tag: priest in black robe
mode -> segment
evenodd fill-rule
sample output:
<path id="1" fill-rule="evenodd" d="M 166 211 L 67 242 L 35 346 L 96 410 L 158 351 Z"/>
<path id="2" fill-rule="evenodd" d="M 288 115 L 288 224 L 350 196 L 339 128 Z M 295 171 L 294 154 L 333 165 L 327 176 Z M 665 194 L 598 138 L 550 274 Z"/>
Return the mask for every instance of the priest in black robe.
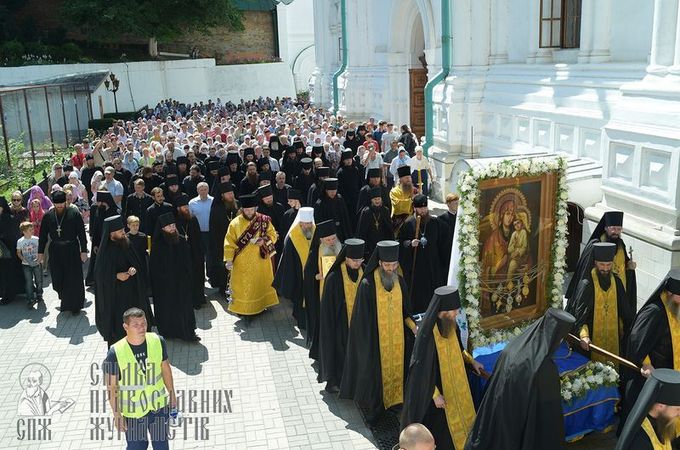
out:
<path id="1" fill-rule="evenodd" d="M 498 358 L 464 449 L 469 450 L 547 449 L 556 450 L 565 448 L 565 436 L 559 371 L 551 358 L 573 326 L 575 318 L 565 311 L 549 308 L 544 316 L 526 328 L 524 332 L 509 342 Z"/>
<path id="2" fill-rule="evenodd" d="M 459 201 L 459 196 L 455 193 L 448 193 L 445 198 L 447 208 L 446 212 L 436 217 L 444 226 L 442 228 L 443 234 L 442 245 L 444 248 L 443 261 L 446 265 L 445 273 L 448 274 L 453 244 L 453 240 L 455 231 Z"/>
<path id="3" fill-rule="evenodd" d="M 271 184 L 266 184 L 259 187 L 257 191 L 258 199 L 258 213 L 271 217 L 271 222 L 275 229 L 280 235 L 281 231 L 281 224 L 285 210 L 282 205 L 274 201 L 273 190 Z M 283 249 L 283 240 L 279 239 L 277 242 L 276 247 L 277 254 L 281 253 Z"/>
<path id="4" fill-rule="evenodd" d="M 200 226 L 196 217 L 192 215 L 188 203 L 188 197 L 183 196 L 178 199 L 176 205 L 176 228 L 181 239 L 184 239 L 188 243 L 190 251 L 191 273 L 191 298 L 194 309 L 200 309 L 202 305 L 207 303 L 204 287 L 205 279 L 205 265 L 204 267 L 205 256 L 202 243 Z"/>
<path id="5" fill-rule="evenodd" d="M 286 175 L 286 183 L 287 183 L 296 188 L 300 189 L 300 187 L 296 185 L 296 181 L 302 170 L 302 162 L 297 159 L 296 149 L 292 146 L 288 146 L 285 151 L 284 157 L 282 158 L 281 169 Z M 308 168 L 311 172 L 311 163 Z M 306 199 L 306 194 L 304 198 Z"/>
<path id="6" fill-rule="evenodd" d="M 96 206 L 90 209 L 90 215 L 89 228 L 90 240 L 92 243 L 89 263 L 85 282 L 87 286 L 91 286 L 95 284 L 94 274 L 94 270 L 96 266 L 96 260 L 98 253 L 99 244 L 102 240 L 102 233 L 104 222 L 107 218 L 118 215 L 117 207 L 111 193 L 107 191 L 97 191 Z"/>
<path id="7" fill-rule="evenodd" d="M 616 244 L 617 248 L 613 263 L 612 271 L 622 280 L 630 306 L 634 311 L 637 307 L 637 299 L 636 264 L 630 257 L 626 250 L 626 246 L 622 238 L 623 226 L 623 211 L 609 211 L 604 214 L 593 232 L 580 257 L 578 263 L 564 297 L 571 301 L 581 280 L 587 277 L 593 266 L 593 245 L 598 242 L 610 242 Z"/>
<path id="8" fill-rule="evenodd" d="M 61 302 L 60 311 L 71 311 L 73 315 L 78 315 L 84 305 L 85 297 L 83 272 L 82 265 L 87 259 L 87 241 L 84 223 L 82 217 L 77 209 L 66 207 L 66 194 L 61 191 L 57 191 L 52 194 L 53 208 L 44 215 L 41 225 L 39 240 L 38 257 L 39 263 L 43 264 L 45 247 L 49 237 L 50 245 L 50 262 L 49 266 L 53 286 L 58 295 Z"/>
<path id="9" fill-rule="evenodd" d="M 314 182 L 309 188 L 307 195 L 307 205 L 314 206 L 319 198 L 322 196 L 323 189 L 323 185 L 325 180 L 330 177 L 330 167 L 319 167 L 314 170 Z"/>
<path id="10" fill-rule="evenodd" d="M 592 252 L 594 261 L 593 267 L 587 277 L 581 280 L 568 310 L 576 318 L 573 332 L 580 337 L 582 350 L 589 353 L 589 346 L 591 342 L 599 347 L 618 355 L 622 355 L 634 314 L 627 300 L 622 282 L 612 269 L 612 261 L 617 248 L 613 243 L 605 242 L 594 243 Z M 598 355 L 592 354 L 592 359 L 606 362 Z"/>
<path id="11" fill-rule="evenodd" d="M 332 220 L 321 222 L 316 222 L 315 231 L 310 245 L 310 249 L 304 269 L 303 276 L 303 286 L 304 304 L 307 332 L 306 340 L 311 359 L 318 360 L 320 303 L 325 281 L 325 277 L 335 261 L 341 249 L 342 242 L 338 240 L 335 224 Z"/>
<path id="12" fill-rule="evenodd" d="M 334 263 L 326 276 L 320 307 L 319 330 L 319 368 L 317 382 L 327 382 L 325 390 L 332 393 L 338 392 L 343 370 L 349 329 L 357 290 L 363 274 L 364 248 L 364 240 L 351 238 L 346 240 Z"/>
<path id="13" fill-rule="evenodd" d="M 239 213 L 239 204 L 235 197 L 234 187 L 232 183 L 229 182 L 220 184 L 220 196 L 214 199 L 211 205 L 209 220 L 209 243 L 210 247 L 209 258 L 210 256 L 208 277 L 212 287 L 218 289 L 221 295 L 225 295 L 228 285 L 228 272 L 225 267 L 223 260 L 224 254 L 224 241 L 229 224 Z"/>
<path id="14" fill-rule="evenodd" d="M 17 295 L 24 292 L 24 276 L 21 261 L 16 254 L 17 242 L 21 235 L 19 228 L 19 222 L 16 217 L 11 212 L 10 207 L 7 201 L 4 197 L 0 197 L 0 240 L 8 250 L 9 254 L 7 258 L 0 258 L 0 298 L 1 296 L 0 305 L 5 305 L 11 303 Z"/>
<path id="15" fill-rule="evenodd" d="M 443 243 L 446 229 L 429 213 L 427 196 L 418 193 L 413 200 L 414 213 L 404 223 L 399 232 L 398 239 L 403 248 L 400 254 L 400 262 L 409 291 L 410 306 L 414 313 L 422 313 L 426 311 L 434 290 L 445 283 L 446 275 L 445 269 L 448 265 L 449 261 L 445 259 L 446 252 Z"/>
<path id="16" fill-rule="evenodd" d="M 372 197 L 371 190 L 379 187 L 382 200 L 382 205 L 391 211 L 391 202 L 389 194 L 389 190 L 382 182 L 382 169 L 378 168 L 372 168 L 367 170 L 367 184 L 362 187 L 359 192 L 355 210 L 358 215 L 365 207 L 370 205 Z"/>
<path id="17" fill-rule="evenodd" d="M 635 402 L 645 381 L 654 370 L 661 368 L 680 370 L 680 269 L 673 269 L 665 277 L 638 312 L 633 322 L 627 344 L 625 358 L 642 368 L 640 372 L 633 371 L 627 368 L 623 369 L 622 378 L 626 383 L 623 406 L 624 420 L 627 413 Z"/>
<path id="18" fill-rule="evenodd" d="M 473 359 L 471 355 L 463 349 L 456 318 L 460 311 L 461 305 L 458 291 L 449 285 L 436 289 L 425 314 L 419 325 L 409 369 L 401 420 L 402 429 L 413 423 L 422 423 L 432 432 L 438 449 L 463 449 L 475 417 L 475 410 L 469 384 L 466 363 L 470 366 L 475 373 L 480 374 L 484 366 Z"/>
<path id="19" fill-rule="evenodd" d="M 155 202 L 147 208 L 146 215 L 145 228 L 142 228 L 142 231 L 149 236 L 153 235 L 158 217 L 164 214 L 174 212 L 172 204 L 165 202 L 165 196 L 162 187 L 156 187 L 151 190 L 151 195 Z"/>
<path id="20" fill-rule="evenodd" d="M 338 194 L 338 180 L 335 178 L 329 178 L 323 181 L 323 191 L 320 198 L 314 203 L 315 217 L 316 224 L 329 220 L 333 221 L 337 230 L 338 239 L 341 241 L 353 236 L 353 232 L 352 223 L 345 203 L 341 195 Z"/>
<path id="21" fill-rule="evenodd" d="M 95 323 L 100 334 L 107 342 L 109 347 L 126 335 L 121 317 L 127 309 L 135 307 L 143 310 L 146 314 L 149 330 L 153 322 L 153 318 L 147 292 L 146 280 L 141 276 L 144 262 L 140 260 L 124 230 L 124 223 L 120 214 L 105 219 L 95 270 L 96 287 L 95 292 Z"/>
<path id="22" fill-rule="evenodd" d="M 308 258 L 315 227 L 313 209 L 309 207 L 301 207 L 297 212 L 296 217 L 289 230 L 285 235 L 282 255 L 279 261 L 272 286 L 276 289 L 278 296 L 291 300 L 293 308 L 292 314 L 300 330 L 306 329 L 306 318 L 304 306 L 304 271 Z"/>
<path id="23" fill-rule="evenodd" d="M 313 204 L 309 205 L 307 202 L 309 191 L 315 180 L 315 176 L 312 171 L 313 165 L 313 161 L 309 158 L 306 157 L 301 159 L 299 167 L 300 167 L 298 175 L 293 179 L 292 187 L 300 191 L 302 196 L 302 200 L 303 206 L 308 206 L 313 207 Z"/>
<path id="24" fill-rule="evenodd" d="M 383 202 L 382 191 L 379 187 L 371 188 L 370 194 L 371 200 L 369 205 L 363 208 L 359 216 L 355 237 L 362 239 L 366 242 L 365 249 L 365 257 L 368 258 L 372 253 L 378 242 L 385 240 L 389 240 L 394 238 L 390 213 L 389 209 L 384 206 Z"/>
<path id="25" fill-rule="evenodd" d="M 287 199 L 288 209 L 284 213 L 281 222 L 281 228 L 279 232 L 280 236 L 285 237 L 288 233 L 294 221 L 297 216 L 298 211 L 302 206 L 301 202 L 302 198 L 299 190 L 290 188 L 288 191 L 288 201 Z"/>
<path id="26" fill-rule="evenodd" d="M 366 410 L 367 420 L 373 421 L 386 409 L 403 404 L 403 393 L 416 327 L 410 313 L 406 299 L 406 286 L 402 277 L 398 275 L 399 257 L 399 243 L 395 241 L 380 241 L 377 246 L 368 263 L 358 289 L 353 310 L 340 389 L 340 398 L 353 400 Z"/>
<path id="27" fill-rule="evenodd" d="M 354 162 L 351 150 L 344 150 L 341 155 L 341 159 L 340 166 L 337 172 L 336 176 L 338 180 L 338 192 L 344 200 L 351 219 L 352 229 L 356 229 L 356 220 L 357 214 L 355 214 L 359 193 L 362 186 L 362 179 L 361 174 Z"/>
<path id="28" fill-rule="evenodd" d="M 129 216 L 127 219 L 127 225 L 129 230 L 126 234 L 130 242 L 131 247 L 136 254 L 142 265 L 139 267 L 137 276 L 143 279 L 145 284 L 147 287 L 147 296 L 151 296 L 151 290 L 148 267 L 149 257 L 149 239 L 147 235 L 140 231 L 140 220 L 135 216 Z"/>
<path id="29" fill-rule="evenodd" d="M 179 235 L 176 226 L 176 220 L 173 213 L 167 213 L 159 217 L 153 237 L 150 258 L 150 275 L 154 304 L 154 310 L 155 322 L 159 332 L 164 338 L 177 338 L 191 342 L 201 340 L 195 333 L 196 323 L 192 302 L 192 278 L 193 274 L 192 269 L 191 252 L 187 240 Z"/>

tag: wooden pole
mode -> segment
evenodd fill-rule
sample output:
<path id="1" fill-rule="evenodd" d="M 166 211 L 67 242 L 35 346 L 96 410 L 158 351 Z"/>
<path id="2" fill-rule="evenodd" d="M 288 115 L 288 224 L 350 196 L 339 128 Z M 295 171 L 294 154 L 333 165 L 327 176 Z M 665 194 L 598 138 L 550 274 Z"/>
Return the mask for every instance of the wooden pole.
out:
<path id="1" fill-rule="evenodd" d="M 594 352 L 604 356 L 609 359 L 615 362 L 626 366 L 629 368 L 639 372 L 641 368 L 629 361 L 619 356 L 597 346 L 591 343 L 589 346 L 590 350 Z M 583 341 L 580 338 L 570 333 L 568 336 L 572 340 L 579 344 Z"/>

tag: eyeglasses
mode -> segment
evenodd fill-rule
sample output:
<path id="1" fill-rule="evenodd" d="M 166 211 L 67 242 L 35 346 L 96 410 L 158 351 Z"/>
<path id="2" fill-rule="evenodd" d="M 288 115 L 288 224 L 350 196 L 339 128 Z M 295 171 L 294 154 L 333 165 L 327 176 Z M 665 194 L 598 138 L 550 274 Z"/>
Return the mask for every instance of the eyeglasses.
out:
<path id="1" fill-rule="evenodd" d="M 23 200 L 20 198 L 14 198 L 13 197 L 12 202 L 20 202 Z"/>

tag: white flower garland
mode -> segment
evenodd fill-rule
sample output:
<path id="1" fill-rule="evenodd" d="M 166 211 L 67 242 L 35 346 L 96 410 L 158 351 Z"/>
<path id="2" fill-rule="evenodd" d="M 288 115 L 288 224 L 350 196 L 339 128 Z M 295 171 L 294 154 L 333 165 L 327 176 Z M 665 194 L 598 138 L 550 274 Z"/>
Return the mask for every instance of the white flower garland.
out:
<path id="1" fill-rule="evenodd" d="M 482 330 L 480 323 L 481 317 L 479 304 L 481 295 L 480 282 L 481 266 L 479 262 L 480 245 L 478 234 L 480 218 L 478 209 L 481 193 L 478 183 L 488 179 L 536 176 L 555 171 L 558 176 L 558 184 L 556 194 L 555 227 L 550 259 L 551 277 L 548 277 L 546 292 L 549 306 L 562 308 L 562 287 L 566 267 L 567 221 L 568 216 L 567 205 L 568 194 L 566 177 L 567 161 L 560 157 L 549 157 L 514 160 L 505 160 L 488 166 L 480 170 L 471 169 L 460 176 L 457 186 L 461 196 L 460 204 L 462 209 L 459 227 L 459 240 L 461 255 L 460 267 L 458 275 L 462 301 L 464 307 L 473 348 L 477 348 L 505 341 L 521 333 L 528 323 L 506 329 Z"/>
<path id="2" fill-rule="evenodd" d="M 561 395 L 563 400 L 570 403 L 584 396 L 590 391 L 597 389 L 603 386 L 617 386 L 619 382 L 619 375 L 611 364 L 591 361 L 584 366 L 572 372 L 563 375 L 560 380 L 561 384 Z"/>

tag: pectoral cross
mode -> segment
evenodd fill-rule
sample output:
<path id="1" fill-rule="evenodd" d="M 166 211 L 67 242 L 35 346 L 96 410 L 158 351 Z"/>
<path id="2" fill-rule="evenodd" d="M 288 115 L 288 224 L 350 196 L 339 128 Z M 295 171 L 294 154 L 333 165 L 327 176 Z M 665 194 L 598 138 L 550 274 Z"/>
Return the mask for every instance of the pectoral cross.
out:
<path id="1" fill-rule="evenodd" d="M 62 226 L 58 225 L 57 229 L 56 229 L 58 237 L 61 237 L 61 227 Z"/>

